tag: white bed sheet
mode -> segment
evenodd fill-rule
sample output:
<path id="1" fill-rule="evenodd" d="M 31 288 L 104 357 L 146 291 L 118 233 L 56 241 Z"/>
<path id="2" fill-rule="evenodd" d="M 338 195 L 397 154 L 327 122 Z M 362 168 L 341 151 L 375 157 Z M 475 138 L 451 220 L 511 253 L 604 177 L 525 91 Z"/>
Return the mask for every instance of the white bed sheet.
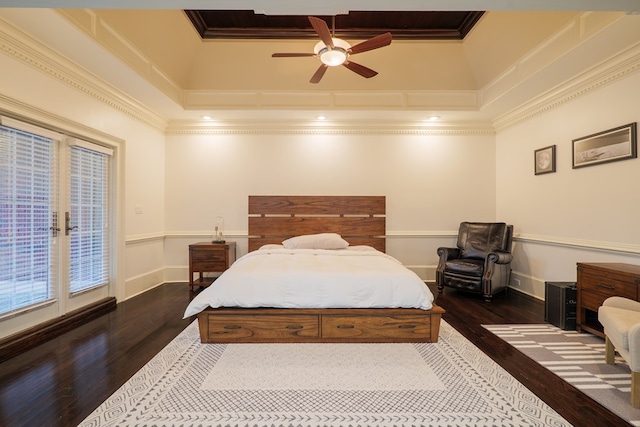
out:
<path id="1" fill-rule="evenodd" d="M 361 246 L 338 250 L 304 249 L 285 249 L 280 246 L 269 245 L 241 257 L 211 285 L 198 294 L 187 307 L 184 316 L 189 317 L 209 307 L 243 307 L 302 308 L 410 308 L 431 309 L 433 305 L 433 295 L 417 274 L 403 266 L 397 259 L 367 246 Z"/>

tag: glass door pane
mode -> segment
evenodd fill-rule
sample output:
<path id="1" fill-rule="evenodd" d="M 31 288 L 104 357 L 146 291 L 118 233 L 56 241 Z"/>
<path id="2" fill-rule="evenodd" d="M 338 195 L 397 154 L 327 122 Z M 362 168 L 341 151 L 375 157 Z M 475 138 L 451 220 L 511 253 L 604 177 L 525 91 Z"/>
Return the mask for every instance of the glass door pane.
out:
<path id="1" fill-rule="evenodd" d="M 58 281 L 58 252 L 56 243 L 57 231 L 57 154 L 58 142 L 52 139 L 9 127 L 0 126 L 0 316 L 57 299 Z"/>
<path id="2" fill-rule="evenodd" d="M 70 146 L 70 204 L 66 227 L 70 237 L 70 255 L 69 264 L 70 290 L 72 294 L 108 284 L 109 280 L 109 164 L 110 156 L 84 147 L 76 146 Z"/>

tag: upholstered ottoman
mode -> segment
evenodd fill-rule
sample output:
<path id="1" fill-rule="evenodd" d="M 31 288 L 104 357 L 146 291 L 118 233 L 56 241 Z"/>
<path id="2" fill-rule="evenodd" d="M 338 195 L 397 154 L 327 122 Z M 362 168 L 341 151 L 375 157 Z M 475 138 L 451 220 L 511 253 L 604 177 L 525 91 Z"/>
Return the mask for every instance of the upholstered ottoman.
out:
<path id="1" fill-rule="evenodd" d="M 618 297 L 609 297 L 598 310 L 598 320 L 603 325 L 606 342 L 605 358 L 607 364 L 615 364 L 615 350 L 628 363 L 631 370 L 632 379 L 631 384 L 631 405 L 635 408 L 640 408 L 640 303 L 626 298 Z"/>

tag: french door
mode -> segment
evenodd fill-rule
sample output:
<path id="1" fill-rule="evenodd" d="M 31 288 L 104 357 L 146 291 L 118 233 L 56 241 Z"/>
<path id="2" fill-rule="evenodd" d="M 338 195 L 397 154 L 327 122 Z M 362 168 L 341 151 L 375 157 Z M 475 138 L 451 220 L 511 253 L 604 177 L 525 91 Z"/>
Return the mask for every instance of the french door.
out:
<path id="1" fill-rule="evenodd" d="M 111 149 L 8 118 L 0 117 L 0 321 L 28 315 L 33 323 L 64 314 L 109 295 L 112 273 L 110 254 Z"/>

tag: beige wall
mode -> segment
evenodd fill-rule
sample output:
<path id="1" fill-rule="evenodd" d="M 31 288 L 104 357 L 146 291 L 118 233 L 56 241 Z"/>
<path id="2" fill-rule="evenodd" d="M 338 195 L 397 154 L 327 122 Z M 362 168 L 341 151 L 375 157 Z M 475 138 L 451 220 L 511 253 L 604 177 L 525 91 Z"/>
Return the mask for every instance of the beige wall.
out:
<path id="1" fill-rule="evenodd" d="M 640 263 L 640 228 L 637 223 L 640 200 L 636 187 L 640 179 L 640 159 L 633 159 L 572 170 L 572 140 L 632 122 L 640 122 L 640 110 L 636 101 L 640 98 L 640 74 L 636 72 L 624 79 L 600 88 L 520 124 L 499 132 L 496 137 L 497 165 L 497 216 L 514 223 L 516 233 L 521 236 L 516 246 L 513 268 L 523 290 L 539 297 L 544 297 L 544 281 L 576 281 L 576 262 L 617 262 Z M 555 144 L 557 151 L 557 173 L 534 176 L 533 169 L 533 150 Z"/>
<path id="2" fill-rule="evenodd" d="M 436 263 L 436 248 L 443 242 L 448 243 L 461 220 L 493 220 L 495 216 L 495 155 L 493 134 L 444 135 L 415 132 L 399 133 L 391 132 L 367 133 L 364 129 L 342 132 L 317 130 L 301 132 L 236 132 L 229 134 L 213 131 L 205 135 L 171 135 L 167 137 L 166 159 L 166 196 L 167 264 L 176 267 L 186 264 L 187 244 L 196 240 L 209 239 L 215 216 L 224 216 L 226 234 L 239 242 L 239 255 L 246 253 L 247 217 L 247 196 L 256 194 L 317 195 L 385 195 L 387 202 L 387 228 L 389 236 L 389 253 L 424 272 Z M 171 277 L 184 279 L 187 275 L 174 270 Z"/>

